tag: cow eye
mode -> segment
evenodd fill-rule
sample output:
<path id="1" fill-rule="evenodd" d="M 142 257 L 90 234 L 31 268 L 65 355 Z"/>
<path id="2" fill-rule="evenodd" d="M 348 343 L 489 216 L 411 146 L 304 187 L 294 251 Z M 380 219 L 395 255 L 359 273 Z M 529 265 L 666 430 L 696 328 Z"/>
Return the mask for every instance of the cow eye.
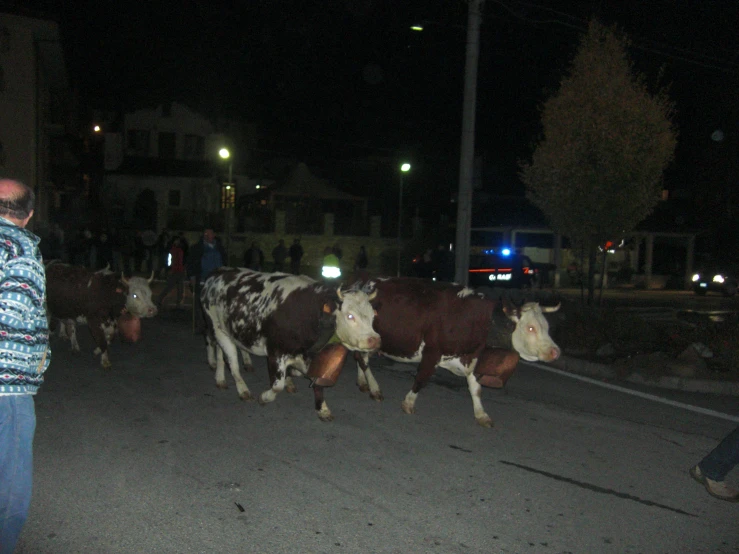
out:
<path id="1" fill-rule="evenodd" d="M 134 299 L 137 298 L 137 294 L 133 293 L 132 296 Z"/>
<path id="2" fill-rule="evenodd" d="M 349 320 L 354 320 L 354 315 L 350 313 L 346 315 Z"/>
<path id="3" fill-rule="evenodd" d="M 528 329 L 529 332 L 535 332 L 535 327 L 533 326 L 529 326 Z"/>

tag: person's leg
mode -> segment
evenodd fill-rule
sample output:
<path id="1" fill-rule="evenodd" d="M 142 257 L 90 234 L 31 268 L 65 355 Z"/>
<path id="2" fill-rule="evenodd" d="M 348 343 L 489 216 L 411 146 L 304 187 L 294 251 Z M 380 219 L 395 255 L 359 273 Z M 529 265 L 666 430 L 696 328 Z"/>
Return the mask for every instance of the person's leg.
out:
<path id="1" fill-rule="evenodd" d="M 19 537 L 28 514 L 32 491 L 32 481 L 33 439 L 36 421 L 33 396 L 29 395 L 10 395 L 0 397 L 0 552 L 12 552 Z"/>
<path id="2" fill-rule="evenodd" d="M 723 481 L 727 475 L 739 462 L 739 426 L 730 433 L 698 464 L 704 476 L 709 479 L 716 481 Z"/>
<path id="3" fill-rule="evenodd" d="M 179 273 L 177 274 L 171 274 L 175 279 L 177 290 L 176 292 L 177 296 L 177 305 L 178 307 L 182 305 L 183 297 L 184 293 L 184 289 L 185 273 Z"/>
<path id="4" fill-rule="evenodd" d="M 734 431 L 730 433 L 697 465 L 692 467 L 689 473 L 695 480 L 704 485 L 709 494 L 720 499 L 739 503 L 739 490 L 724 481 L 729 472 L 739 463 L 739 426 Z"/>
<path id="5" fill-rule="evenodd" d="M 163 302 L 163 301 L 174 286 L 175 284 L 174 280 L 172 276 L 167 278 L 165 285 L 157 299 L 156 304 L 160 308 Z"/>

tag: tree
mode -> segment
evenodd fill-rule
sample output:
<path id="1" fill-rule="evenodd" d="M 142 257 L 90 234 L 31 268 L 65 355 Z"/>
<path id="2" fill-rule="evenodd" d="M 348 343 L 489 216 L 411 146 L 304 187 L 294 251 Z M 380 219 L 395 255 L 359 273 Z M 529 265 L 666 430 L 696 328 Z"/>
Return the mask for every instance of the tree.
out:
<path id="1" fill-rule="evenodd" d="M 673 158 L 677 139 L 677 131 L 672 121 L 673 105 L 663 88 L 651 94 L 643 76 L 636 74 L 627 52 L 631 42 L 615 28 L 607 28 L 592 20 L 558 89 L 542 106 L 542 137 L 535 147 L 531 162 L 522 162 L 520 176 L 526 187 L 527 197 L 545 214 L 554 230 L 568 237 L 588 258 L 588 304 L 593 302 L 595 265 L 598 248 L 608 240 L 615 241 L 631 230 L 648 215 L 661 197 L 663 173 Z"/>

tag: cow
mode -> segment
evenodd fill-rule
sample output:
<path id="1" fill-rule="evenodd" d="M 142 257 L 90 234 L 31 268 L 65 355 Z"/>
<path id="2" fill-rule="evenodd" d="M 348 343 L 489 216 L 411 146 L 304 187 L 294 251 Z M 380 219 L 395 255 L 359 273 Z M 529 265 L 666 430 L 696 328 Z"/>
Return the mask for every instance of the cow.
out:
<path id="1" fill-rule="evenodd" d="M 338 284 L 317 282 L 306 276 L 281 273 L 266 273 L 240 268 L 219 268 L 206 279 L 201 292 L 201 300 L 206 321 L 206 336 L 208 363 L 215 372 L 216 386 L 223 389 L 227 388 L 224 372 L 224 353 L 227 360 L 241 400 L 249 400 L 253 398 L 239 371 L 238 350 L 242 351 L 246 371 L 252 369 L 250 355 L 266 356 L 270 387 L 258 396 L 261 406 L 273 401 L 284 388 L 293 393 L 295 388 L 287 372 L 290 367 L 293 375 L 305 375 L 316 352 L 333 336 L 349 350 L 367 352 L 376 350 L 380 345 L 380 336 L 371 328 L 374 314 L 370 301 L 371 297 L 359 290 L 342 290 Z M 313 386 L 316 413 L 321 421 L 330 421 L 334 418 L 323 397 L 323 386 Z"/>
<path id="2" fill-rule="evenodd" d="M 376 294 L 373 304 L 376 311 L 374 327 L 381 337 L 382 345 L 378 353 L 398 362 L 419 363 L 413 386 L 402 403 L 403 412 L 414 414 L 417 395 L 433 374 L 437 366 L 443 367 L 452 373 L 466 378 L 472 399 L 475 419 L 482 427 L 491 427 L 493 422 L 483 408 L 480 397 L 481 387 L 475 375 L 478 362 L 486 348 L 489 336 L 497 333 L 508 336 L 509 344 L 495 344 L 490 346 L 513 348 L 522 359 L 529 361 L 553 361 L 559 357 L 561 351 L 548 334 L 549 324 L 542 313 L 556 311 L 560 305 L 544 308 L 535 302 L 524 303 L 519 309 L 504 302 L 502 323 L 495 322 L 498 302 L 461 285 L 414 278 L 399 277 L 370 280 L 362 284 L 363 290 Z M 383 400 L 382 392 L 369 367 L 369 354 L 355 352 L 358 369 L 357 384 L 362 392 L 369 392 L 372 399 Z"/>
<path id="3" fill-rule="evenodd" d="M 76 336 L 76 322 L 86 322 L 96 346 L 94 353 L 100 355 L 102 369 L 112 368 L 107 349 L 117 329 L 117 320 L 124 312 L 136 317 L 154 317 L 158 312 L 151 298 L 152 294 L 150 286 L 151 278 L 134 277 L 126 278 L 120 274 L 107 271 L 94 272 L 82 266 L 53 262 L 46 266 L 47 294 L 47 307 L 50 317 L 59 320 L 61 325 L 60 334 L 65 333 L 70 340 L 72 352 L 80 352 Z"/>

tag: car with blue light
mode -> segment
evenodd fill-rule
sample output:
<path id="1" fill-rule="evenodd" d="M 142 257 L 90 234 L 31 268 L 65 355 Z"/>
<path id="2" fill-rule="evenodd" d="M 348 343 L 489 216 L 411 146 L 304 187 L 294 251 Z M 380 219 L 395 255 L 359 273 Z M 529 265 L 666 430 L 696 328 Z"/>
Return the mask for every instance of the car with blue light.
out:
<path id="1" fill-rule="evenodd" d="M 536 268 L 528 256 L 514 252 L 507 248 L 487 249 L 471 255 L 470 259 L 468 279 L 469 286 L 474 288 L 483 286 L 490 287 L 532 288 L 536 281 Z"/>

